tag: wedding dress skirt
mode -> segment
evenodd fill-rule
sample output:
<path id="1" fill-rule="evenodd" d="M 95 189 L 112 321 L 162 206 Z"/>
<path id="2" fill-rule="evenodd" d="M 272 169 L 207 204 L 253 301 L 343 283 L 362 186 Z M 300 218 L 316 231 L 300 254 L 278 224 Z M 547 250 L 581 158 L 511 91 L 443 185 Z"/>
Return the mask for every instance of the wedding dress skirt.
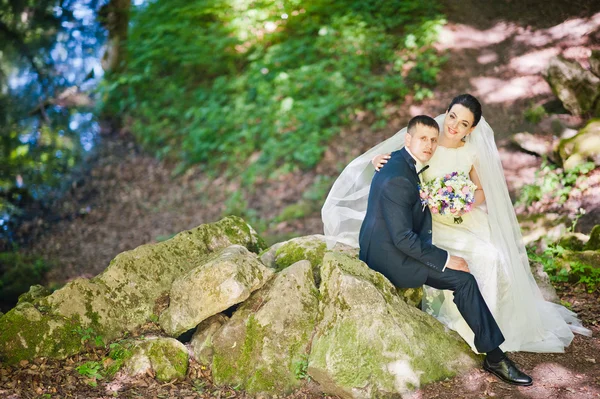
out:
<path id="1" fill-rule="evenodd" d="M 562 306 L 543 300 L 538 288 L 534 285 L 538 292 L 521 292 L 511 284 L 510 279 L 505 272 L 503 255 L 491 243 L 488 215 L 484 208 L 479 207 L 462 216 L 463 222 L 456 225 L 452 216 L 433 215 L 433 244 L 446 250 L 452 255 L 463 257 L 467 262 L 485 300 L 506 339 L 500 348 L 505 351 L 563 352 L 573 338 L 573 330 L 589 336 L 589 330 L 582 328 L 575 314 Z M 449 328 L 458 332 L 476 352 L 473 333 L 462 317 L 453 301 L 453 292 L 425 287 L 423 310 L 433 315 Z M 429 169 L 424 172 L 424 180 L 428 181 L 455 171 L 469 174 L 477 155 L 474 148 L 467 143 L 464 147 L 456 148 L 439 147 L 429 164 Z"/>

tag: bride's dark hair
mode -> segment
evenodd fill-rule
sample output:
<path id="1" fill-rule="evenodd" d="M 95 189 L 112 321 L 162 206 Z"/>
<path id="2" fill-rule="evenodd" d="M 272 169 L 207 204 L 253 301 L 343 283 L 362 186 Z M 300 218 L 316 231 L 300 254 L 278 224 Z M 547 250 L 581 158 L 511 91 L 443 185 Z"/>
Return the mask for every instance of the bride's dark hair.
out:
<path id="1" fill-rule="evenodd" d="M 482 115 L 482 111 L 480 102 L 473 96 L 469 94 L 462 94 L 455 97 L 451 102 L 447 110 L 448 112 L 455 104 L 459 104 L 469 109 L 474 115 L 474 119 L 473 126 L 476 126 L 479 122 Z"/>

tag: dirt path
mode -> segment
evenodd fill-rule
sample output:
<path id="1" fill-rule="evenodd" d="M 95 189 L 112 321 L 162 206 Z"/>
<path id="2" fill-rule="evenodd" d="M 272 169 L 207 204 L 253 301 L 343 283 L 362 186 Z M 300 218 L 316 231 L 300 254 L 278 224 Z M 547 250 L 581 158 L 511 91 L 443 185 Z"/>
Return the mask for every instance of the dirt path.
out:
<path id="1" fill-rule="evenodd" d="M 495 129 L 509 184 L 513 189 L 532 179 L 540 160 L 533 156 L 508 150 L 505 139 L 517 132 L 528 131 L 548 136 L 578 126 L 582 120 L 565 114 L 547 117 L 538 125 L 529 124 L 522 115 L 532 105 L 552 104 L 554 97 L 541 75 L 550 57 L 559 54 L 584 63 L 592 48 L 600 48 L 600 2 L 588 1 L 553 2 L 502 0 L 491 2 L 468 0 L 458 2 L 445 0 L 448 23 L 441 34 L 440 50 L 447 51 L 449 59 L 442 71 L 434 98 L 419 104 L 410 102 L 396 107 L 388 127 L 375 133 L 368 129 L 369 121 L 357 122 L 334 140 L 320 165 L 310 173 L 292 173 L 268 184 L 258 184 L 243 205 L 253 209 L 259 218 L 272 219 L 287 206 L 296 203 L 319 176 L 332 178 L 354 157 L 400 129 L 412 115 L 420 113 L 438 114 L 455 94 L 469 92 L 479 97 L 484 105 L 484 115 Z M 26 251 L 56 260 L 61 266 L 50 273 L 48 283 L 59 284 L 78 276 L 92 276 L 102 271 L 116 254 L 145 243 L 166 239 L 176 232 L 219 219 L 226 209 L 226 202 L 239 186 L 236 182 L 206 179 L 198 167 L 177 178 L 172 177 L 173 166 L 156 160 L 140 151 L 126 138 L 106 139 L 97 162 L 88 176 L 57 205 L 58 220 L 44 226 L 43 220 L 24 227 L 22 232 L 33 239 Z M 413 398 L 474 398 L 487 397 L 522 398 L 600 398 L 599 339 L 578 337 L 565 354 L 518 354 L 514 356 L 536 379 L 537 383 L 531 388 L 510 388 L 478 370 L 456 379 L 431 385 L 414 394 Z M 270 224 L 267 234 L 280 236 L 321 233 L 320 212 L 315 211 L 298 219 Z M 590 297 L 583 293 L 565 293 L 572 300 L 576 311 L 600 302 L 598 295 Z M 599 313 L 597 308 L 585 321 L 598 334 Z"/>

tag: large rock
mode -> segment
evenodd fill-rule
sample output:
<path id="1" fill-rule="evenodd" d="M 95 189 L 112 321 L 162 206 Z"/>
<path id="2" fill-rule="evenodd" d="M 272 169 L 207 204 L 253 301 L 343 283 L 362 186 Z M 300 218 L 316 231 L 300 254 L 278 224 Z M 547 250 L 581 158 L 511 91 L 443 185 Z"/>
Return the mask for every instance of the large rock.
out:
<path id="1" fill-rule="evenodd" d="M 21 294 L 18 298 L 18 303 L 22 303 L 26 302 L 33 303 L 37 300 L 45 297 L 51 294 L 53 292 L 48 289 L 40 285 L 34 285 L 25 293 Z"/>
<path id="2" fill-rule="evenodd" d="M 51 295 L 34 301 L 34 304 L 22 303 L 0 318 L 0 360 L 9 363 L 41 356 L 61 358 L 76 353 L 82 349 L 84 344 L 78 331 L 91 328 L 98 335 L 109 341 L 126 331 L 132 331 L 147 321 L 153 314 L 155 301 L 169 291 L 174 280 L 202 263 L 211 253 L 234 244 L 243 245 L 256 252 L 261 250 L 263 243 L 254 230 L 238 217 L 229 217 L 215 223 L 203 225 L 191 230 L 180 233 L 171 239 L 160 243 L 143 245 L 133 250 L 119 254 L 101 274 L 91 280 L 79 279 L 73 281 Z"/>
<path id="3" fill-rule="evenodd" d="M 600 115 L 595 107 L 599 105 L 596 100 L 600 94 L 600 78 L 589 71 L 584 69 L 580 64 L 567 60 L 560 55 L 551 59 L 548 67 L 545 76 L 554 93 L 561 101 L 566 109 L 575 115 L 583 115 L 591 112 Z"/>
<path id="4" fill-rule="evenodd" d="M 308 374 L 320 384 L 325 392 L 347 398 L 397 397 L 426 383 L 454 376 L 479 365 L 477 358 L 466 343 L 454 332 L 448 331 L 434 318 L 405 303 L 397 294 L 394 286 L 380 274 L 373 271 L 360 261 L 341 254 L 327 253 L 324 258 L 322 273 L 320 318 L 312 344 L 308 367 Z"/>
<path id="5" fill-rule="evenodd" d="M 194 269 L 180 276 L 173 282 L 170 292 L 170 304 L 160 317 L 160 324 L 167 334 L 175 337 L 195 327 L 201 322 L 209 317 L 221 312 L 247 299 L 251 293 L 264 285 L 272 277 L 273 272 L 262 264 L 256 255 L 250 252 L 244 246 L 236 245 L 222 250 L 216 254 L 208 261 L 199 265 Z"/>
<path id="6" fill-rule="evenodd" d="M 591 55 L 589 59 L 590 67 L 591 72 L 595 74 L 596 76 L 600 77 L 600 50 L 592 50 Z"/>
<path id="7" fill-rule="evenodd" d="M 556 273 L 560 275 L 563 269 L 568 272 L 569 280 L 571 283 L 583 282 L 593 289 L 596 287 L 598 278 L 600 275 L 600 251 L 589 250 L 581 251 L 575 251 L 565 250 L 561 257 L 554 259 L 558 267 Z"/>
<path id="8" fill-rule="evenodd" d="M 590 238 L 589 239 L 583 248 L 585 250 L 589 250 L 596 251 L 600 250 L 600 225 L 595 225 L 592 230 L 590 234 Z"/>
<path id="9" fill-rule="evenodd" d="M 593 119 L 573 137 L 561 140 L 558 147 L 558 154 L 563 163 L 564 169 L 571 169 L 585 162 L 590 161 L 594 162 L 596 166 L 600 166 L 600 119 Z"/>
<path id="10" fill-rule="evenodd" d="M 572 250 L 579 251 L 583 250 L 586 243 L 590 238 L 581 233 L 567 233 L 558 240 L 557 244 L 562 248 Z"/>
<path id="11" fill-rule="evenodd" d="M 261 260 L 268 266 L 278 271 L 282 270 L 301 260 L 309 260 L 314 267 L 318 267 L 321 263 L 327 248 L 324 236 L 320 235 L 311 235 L 309 236 L 299 237 L 280 243 L 276 244 L 270 248 L 261 255 Z"/>
<path id="12" fill-rule="evenodd" d="M 208 365 L 212 363 L 214 351 L 213 350 L 212 339 L 215 334 L 229 318 L 222 314 L 217 314 L 205 320 L 199 324 L 191 340 L 190 344 L 192 355 L 197 362 L 203 364 Z"/>
<path id="13" fill-rule="evenodd" d="M 180 342 L 173 338 L 151 337 L 134 342 L 131 349 L 132 355 L 124 364 L 123 370 L 126 374 L 134 376 L 151 374 L 155 376 L 157 380 L 165 382 L 185 379 L 189 364 L 188 352 L 186 347 Z"/>
<path id="14" fill-rule="evenodd" d="M 302 368 L 306 363 L 310 342 L 317 315 L 318 306 L 317 291 L 310 262 L 303 260 L 285 269 L 263 288 L 255 293 L 237 310 L 229 321 L 212 337 L 214 352 L 212 367 L 213 376 L 216 383 L 242 387 L 251 394 L 288 392 L 299 385 Z"/>

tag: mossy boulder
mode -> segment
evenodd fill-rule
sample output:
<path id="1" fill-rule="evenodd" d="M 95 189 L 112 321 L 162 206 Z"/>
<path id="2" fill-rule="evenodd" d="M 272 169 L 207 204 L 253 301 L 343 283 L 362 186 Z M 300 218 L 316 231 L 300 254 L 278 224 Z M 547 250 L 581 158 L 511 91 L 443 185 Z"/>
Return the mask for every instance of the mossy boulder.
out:
<path id="1" fill-rule="evenodd" d="M 14 364 L 22 360 L 31 359 L 41 355 L 56 358 L 63 358 L 78 352 L 82 349 L 85 343 L 77 332 L 77 327 L 81 325 L 76 318 L 71 319 L 58 315 L 52 315 L 41 311 L 35 306 L 28 302 L 22 302 L 2 316 L 0 320 L 0 363 Z"/>
<path id="2" fill-rule="evenodd" d="M 579 233 L 568 233 L 562 237 L 558 240 L 557 244 L 563 248 L 576 251 L 580 251 L 584 249 L 585 244 L 588 240 L 588 237 L 583 234 Z"/>
<path id="3" fill-rule="evenodd" d="M 562 256 L 555 260 L 558 267 L 556 272 L 561 275 L 561 269 L 564 269 L 568 274 L 570 282 L 575 283 L 582 281 L 591 287 L 597 287 L 600 283 L 600 251 L 587 250 L 585 251 L 571 251 L 567 250 L 563 252 Z"/>
<path id="4" fill-rule="evenodd" d="M 592 50 L 589 60 L 591 72 L 595 74 L 596 76 L 600 77 L 600 50 Z"/>
<path id="5" fill-rule="evenodd" d="M 215 334 L 229 318 L 222 314 L 217 314 L 205 320 L 199 324 L 191 340 L 190 344 L 192 355 L 197 362 L 202 364 L 209 365 L 212 363 L 214 353 L 212 343 L 212 339 Z"/>
<path id="6" fill-rule="evenodd" d="M 254 230 L 239 217 L 227 217 L 216 223 L 202 225 L 194 229 L 182 232 L 171 239 L 160 243 L 143 245 L 133 250 L 119 254 L 101 274 L 89 280 L 79 279 L 69 282 L 66 286 L 46 297 L 36 300 L 34 305 L 13 309 L 0 319 L 0 359 L 10 362 L 42 356 L 55 357 L 65 357 L 81 351 L 84 343 L 72 337 L 70 331 L 78 327 L 89 328 L 109 342 L 126 331 L 132 331 L 146 322 L 153 313 L 155 303 L 164 293 L 169 291 L 174 280 L 203 263 L 210 254 L 234 244 L 243 245 L 257 253 L 265 246 Z"/>
<path id="7" fill-rule="evenodd" d="M 264 285 L 273 276 L 273 271 L 262 264 L 258 259 L 257 255 L 252 253 L 242 246 L 234 245 L 219 251 L 206 262 L 198 266 L 194 269 L 182 275 L 173 282 L 170 292 L 170 304 L 160 317 L 160 324 L 167 334 L 175 337 L 195 327 L 205 319 L 247 299 L 251 293 Z"/>
<path id="8" fill-rule="evenodd" d="M 561 56 L 558 56 L 551 59 L 548 67 L 544 76 L 551 87 L 553 92 L 561 101 L 566 109 L 575 115 L 583 115 L 591 112 L 595 112 L 594 108 L 597 104 L 596 100 L 600 94 L 600 78 L 582 67 L 579 63 L 570 61 Z"/>
<path id="9" fill-rule="evenodd" d="M 588 161 L 593 161 L 595 165 L 600 166 L 600 119 L 593 119 L 574 136 L 570 138 L 561 140 L 558 146 L 558 154 L 562 162 L 565 169 L 572 169 Z"/>
<path id="10" fill-rule="evenodd" d="M 301 260 L 309 260 L 314 267 L 318 267 L 322 262 L 323 257 L 327 249 L 327 246 L 323 235 L 312 235 L 292 239 L 283 243 L 276 248 L 274 260 L 274 267 L 278 272 Z"/>
<path id="11" fill-rule="evenodd" d="M 124 364 L 123 370 L 126 374 L 134 376 L 150 374 L 154 375 L 157 380 L 164 382 L 175 380 L 183 380 L 186 376 L 189 364 L 188 352 L 186 347 L 180 342 L 173 338 L 155 337 L 151 337 L 134 342 L 131 349 L 132 355 Z"/>
<path id="12" fill-rule="evenodd" d="M 302 373 L 305 369 L 311 337 L 314 329 L 318 306 L 317 291 L 310 262 L 303 260 L 278 273 L 274 279 L 257 292 L 236 311 L 232 317 L 213 337 L 214 355 L 212 365 L 212 372 L 216 384 L 238 385 L 251 394 L 266 393 L 286 393 L 297 387 L 301 382 Z"/>
<path id="13" fill-rule="evenodd" d="M 40 285 L 34 285 L 30 287 L 28 292 L 21 294 L 18 298 L 18 303 L 22 303 L 26 302 L 33 303 L 35 300 L 46 297 L 52 293 L 52 291 Z"/>
<path id="14" fill-rule="evenodd" d="M 590 233 L 590 237 L 586 244 L 584 245 L 583 249 L 585 250 L 589 250 L 596 251 L 600 250 L 600 225 L 595 225 Z"/>
<path id="15" fill-rule="evenodd" d="M 342 254 L 327 253 L 324 258 L 322 273 L 320 316 L 312 343 L 307 372 L 318 383 L 325 392 L 347 398 L 399 397 L 423 384 L 457 375 L 479 365 L 478 358 L 457 333 L 447 330 L 436 319 L 408 304 L 398 296 L 396 289 L 384 276 L 368 268 L 363 262 Z"/>

